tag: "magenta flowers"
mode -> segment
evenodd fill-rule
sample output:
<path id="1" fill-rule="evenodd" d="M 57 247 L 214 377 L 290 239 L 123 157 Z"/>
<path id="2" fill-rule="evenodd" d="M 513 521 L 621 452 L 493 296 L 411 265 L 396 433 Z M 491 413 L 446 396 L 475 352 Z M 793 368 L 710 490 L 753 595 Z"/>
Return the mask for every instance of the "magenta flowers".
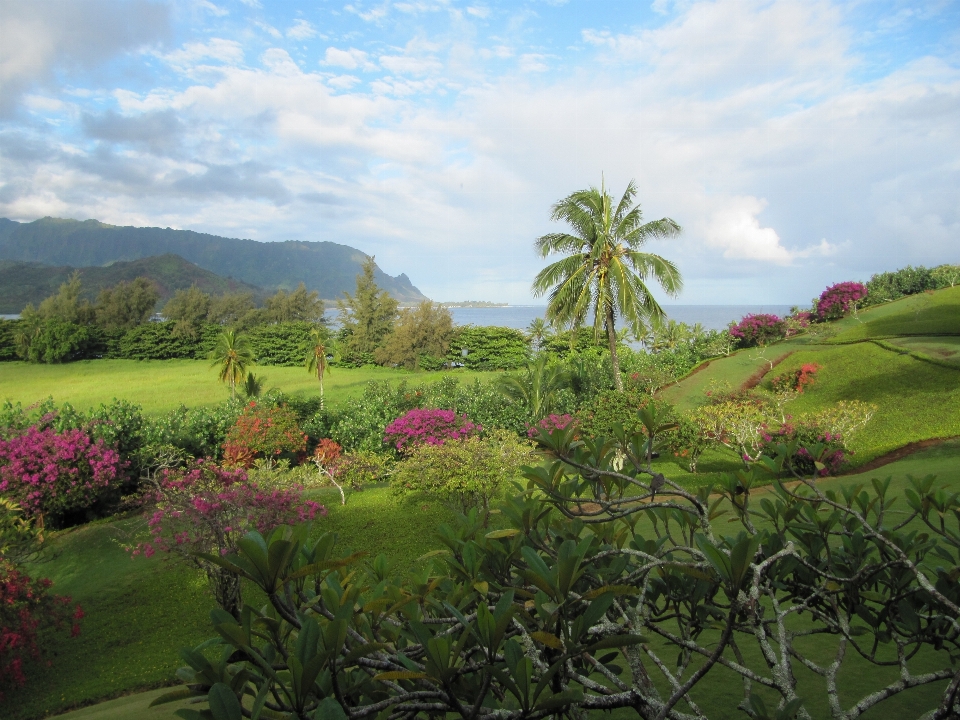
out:
<path id="1" fill-rule="evenodd" d="M 22 434 L 0 441 L 0 492 L 8 495 L 22 506 L 28 515 L 60 517 L 67 513 L 91 507 L 109 490 L 117 484 L 121 475 L 122 465 L 118 452 L 100 440 L 94 441 L 80 429 L 66 430 L 59 434 L 52 428 L 40 429 L 33 425 Z"/>
<path id="2" fill-rule="evenodd" d="M 869 289 L 864 285 L 857 282 L 848 281 L 833 285 L 824 290 L 817 302 L 817 316 L 820 321 L 842 318 L 856 307 L 856 303 L 866 297 Z"/>
<path id="3" fill-rule="evenodd" d="M 534 425 L 527 426 L 527 436 L 531 438 L 535 438 L 541 429 L 549 434 L 555 430 L 562 430 L 575 423 L 577 419 L 569 414 L 550 414 Z"/>
<path id="4" fill-rule="evenodd" d="M 785 338 L 786 326 L 785 321 L 773 314 L 751 314 L 742 318 L 738 324 L 731 324 L 729 331 L 730 335 L 737 339 L 740 347 L 764 346 L 771 342 Z"/>
<path id="5" fill-rule="evenodd" d="M 385 427 L 384 442 L 393 446 L 399 451 L 403 452 L 421 444 L 442 445 L 445 441 L 465 438 L 482 431 L 482 427 L 468 420 L 465 414 L 459 415 L 451 410 L 414 408 Z"/>

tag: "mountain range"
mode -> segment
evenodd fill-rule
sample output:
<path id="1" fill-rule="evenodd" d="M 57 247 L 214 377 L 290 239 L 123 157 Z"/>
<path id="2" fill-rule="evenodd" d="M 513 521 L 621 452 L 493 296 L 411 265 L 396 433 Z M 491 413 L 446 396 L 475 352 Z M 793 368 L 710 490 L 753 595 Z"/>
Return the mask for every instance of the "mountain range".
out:
<path id="1" fill-rule="evenodd" d="M 238 281 L 271 292 L 281 289 L 292 290 L 301 282 L 327 300 L 340 297 L 344 291 L 352 292 L 362 264 L 368 256 L 356 248 L 331 242 L 301 241 L 265 242 L 232 238 L 169 228 L 114 226 L 94 220 L 81 221 L 46 217 L 27 224 L 0 217 L 0 260 L 32 264 L 35 272 L 41 265 L 52 266 L 60 271 L 83 267 L 82 275 L 95 268 L 165 256 L 176 256 L 218 276 L 226 283 Z M 404 274 L 394 277 L 375 268 L 376 283 L 401 302 L 410 303 L 427 299 Z M 158 265 L 176 263 L 169 259 L 154 263 Z"/>

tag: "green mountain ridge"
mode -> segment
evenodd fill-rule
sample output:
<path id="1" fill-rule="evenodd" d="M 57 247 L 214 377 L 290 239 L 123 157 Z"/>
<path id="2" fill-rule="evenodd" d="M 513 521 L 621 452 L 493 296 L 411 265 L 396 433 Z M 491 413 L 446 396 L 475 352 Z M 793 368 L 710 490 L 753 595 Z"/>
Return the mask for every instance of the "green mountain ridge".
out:
<path id="1" fill-rule="evenodd" d="M 41 263 L 0 260 L 0 314 L 12 314 L 21 312 L 28 302 L 37 305 L 45 298 L 56 293 L 60 285 L 68 280 L 74 271 L 79 272 L 82 285 L 81 298 L 93 301 L 101 289 L 143 276 L 153 281 L 160 293 L 160 307 L 178 290 L 195 286 L 207 293 L 217 296 L 226 293 L 251 293 L 258 304 L 268 293 L 263 288 L 232 278 L 224 278 L 200 267 L 175 254 L 168 254 L 129 261 L 121 261 L 102 266 L 75 267 L 46 265 Z"/>
<path id="2" fill-rule="evenodd" d="M 368 256 L 356 248 L 331 242 L 301 241 L 266 242 L 231 238 L 170 228 L 115 226 L 92 220 L 81 221 L 46 217 L 29 223 L 0 218 L 0 260 L 39 263 L 55 266 L 90 267 L 173 254 L 222 277 L 232 277 L 268 291 L 292 290 L 301 282 L 325 299 L 337 298 L 345 291 L 353 291 L 362 263 Z M 427 299 L 410 281 L 406 274 L 393 277 L 375 268 L 376 283 L 401 302 L 412 303 Z"/>

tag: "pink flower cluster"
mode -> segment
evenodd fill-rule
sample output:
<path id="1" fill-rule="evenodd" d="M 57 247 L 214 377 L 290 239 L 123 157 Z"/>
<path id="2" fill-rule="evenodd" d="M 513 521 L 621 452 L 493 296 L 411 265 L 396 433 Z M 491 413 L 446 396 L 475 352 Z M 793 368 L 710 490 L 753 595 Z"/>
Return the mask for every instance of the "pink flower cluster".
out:
<path id="1" fill-rule="evenodd" d="M 446 441 L 462 439 L 482 431 L 482 427 L 468 420 L 466 415 L 458 415 L 452 410 L 414 408 L 392 422 L 385 428 L 384 442 L 394 446 L 400 452 L 422 444 L 441 445 Z"/>
<path id="2" fill-rule="evenodd" d="M 769 314 L 749 314 L 741 319 L 739 323 L 731 324 L 729 331 L 730 335 L 738 339 L 740 346 L 747 347 L 758 345 L 763 346 L 770 342 L 782 339 L 785 335 L 785 321 L 775 315 Z"/>
<path id="3" fill-rule="evenodd" d="M 73 637 L 80 633 L 79 620 L 83 618 L 84 612 L 79 604 L 71 610 L 72 601 L 69 597 L 57 596 L 50 593 L 51 581 L 44 579 L 33 579 L 10 562 L 0 558 L 0 701 L 4 700 L 4 690 L 25 686 L 28 679 L 25 672 L 24 660 L 41 660 L 43 648 L 39 638 L 50 630 L 62 630 L 69 626 Z"/>
<path id="4" fill-rule="evenodd" d="M 264 534 L 281 525 L 294 524 L 327 515 L 324 506 L 313 501 L 303 500 L 299 489 L 261 489 L 255 482 L 248 482 L 245 469 L 224 469 L 211 462 L 199 460 L 186 469 L 165 470 L 156 490 L 147 498 L 155 503 L 155 509 L 147 522 L 152 539 L 133 548 L 131 554 L 151 557 L 156 551 L 213 552 L 223 555 L 235 550 L 237 541 L 252 529 Z"/>
<path id="5" fill-rule="evenodd" d="M 824 290 L 817 302 L 817 316 L 819 320 L 836 319 L 843 317 L 853 309 L 856 302 L 866 297 L 869 289 L 863 284 L 851 281 L 847 281 L 830 286 Z"/>
<path id="6" fill-rule="evenodd" d="M 0 493 L 8 494 L 20 504 L 29 515 L 58 514 L 89 507 L 97 501 L 103 492 L 118 481 L 123 467 L 118 452 L 100 440 L 94 441 L 80 429 L 66 430 L 60 433 L 49 427 L 41 429 L 33 425 L 21 434 L 7 439 L 0 438 Z"/>
<path id="7" fill-rule="evenodd" d="M 529 438 L 533 438 L 537 436 L 540 430 L 550 433 L 556 430 L 562 430 L 575 423 L 576 418 L 568 414 L 556 415 L 558 414 L 550 414 L 534 425 L 527 426 L 527 434 Z"/>

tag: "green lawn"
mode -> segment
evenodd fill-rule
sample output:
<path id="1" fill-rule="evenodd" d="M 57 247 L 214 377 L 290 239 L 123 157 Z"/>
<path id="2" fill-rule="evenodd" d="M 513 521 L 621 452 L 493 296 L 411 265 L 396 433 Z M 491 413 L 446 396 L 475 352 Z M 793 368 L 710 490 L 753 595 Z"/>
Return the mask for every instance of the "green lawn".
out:
<path id="1" fill-rule="evenodd" d="M 901 335 L 920 335 L 949 334 L 960 335 L 960 286 L 914 295 L 860 312 L 857 318 L 849 317 L 840 322 L 841 331 L 832 338 L 831 342 L 843 343 L 873 338 L 891 337 Z"/>
<path id="2" fill-rule="evenodd" d="M 131 519 L 97 523 L 53 535 L 57 557 L 32 571 L 53 578 L 56 592 L 71 595 L 83 604 L 87 613 L 81 636 L 61 643 L 53 667 L 27 688 L 11 695 L 0 709 L 0 717 L 23 720 L 174 681 L 174 672 L 180 663 L 177 652 L 181 646 L 194 645 L 211 636 L 206 615 L 212 604 L 203 579 L 194 571 L 159 558 L 131 560 L 119 546 L 133 529 Z M 368 552 L 371 557 L 383 551 L 398 572 L 411 567 L 422 554 L 438 546 L 434 528 L 451 517 L 449 511 L 436 503 L 398 502 L 388 488 L 380 487 L 349 495 L 346 507 L 336 504 L 339 497 L 325 491 L 318 495 L 329 507 L 329 516 L 317 524 L 317 529 L 337 531 L 344 546 Z M 946 488 L 960 489 L 960 441 L 951 441 L 896 462 L 872 473 L 822 481 L 826 487 L 868 482 L 871 477 L 893 477 L 894 493 L 905 487 L 907 475 L 937 474 Z M 120 699 L 66 715 L 67 720 L 168 720 L 177 706 L 145 710 L 154 692 Z M 912 691 L 894 699 L 865 717 L 907 717 L 901 713 L 921 702 L 926 706 L 937 691 L 935 687 Z M 726 703 L 740 694 L 742 685 L 721 671 L 710 674 L 697 695 Z M 844 679 L 851 693 L 864 691 L 884 676 L 884 672 L 855 666 Z M 812 709 L 820 709 L 815 678 L 803 678 Z"/>
<path id="3" fill-rule="evenodd" d="M 787 372 L 809 362 L 816 362 L 822 366 L 813 385 L 787 406 L 787 410 L 795 415 L 811 412 L 843 400 L 860 400 L 878 405 L 878 410 L 869 424 L 852 439 L 851 448 L 855 454 L 853 459 L 858 465 L 914 441 L 960 435 L 960 371 L 936 365 L 868 343 L 796 351 L 775 372 Z"/>
<path id="4" fill-rule="evenodd" d="M 216 404 L 228 397 L 228 389 L 217 381 L 216 370 L 206 361 L 182 360 L 155 361 L 115 360 L 90 360 L 58 365 L 41 365 L 18 362 L 0 363 L 0 402 L 7 400 L 27 405 L 51 396 L 59 403 L 68 402 L 78 409 L 88 409 L 116 398 L 141 404 L 147 414 L 157 414 L 177 408 L 181 404 L 195 406 Z M 325 396 L 332 403 L 361 394 L 365 385 L 372 380 L 408 381 L 413 383 L 434 382 L 450 374 L 466 382 L 478 377 L 489 377 L 492 373 L 458 370 L 445 372 L 421 373 L 377 367 L 332 368 L 325 380 Z M 287 393 L 302 393 L 312 396 L 319 396 L 319 383 L 303 367 L 256 367 L 253 372 L 266 378 L 265 388 L 277 387 Z"/>

